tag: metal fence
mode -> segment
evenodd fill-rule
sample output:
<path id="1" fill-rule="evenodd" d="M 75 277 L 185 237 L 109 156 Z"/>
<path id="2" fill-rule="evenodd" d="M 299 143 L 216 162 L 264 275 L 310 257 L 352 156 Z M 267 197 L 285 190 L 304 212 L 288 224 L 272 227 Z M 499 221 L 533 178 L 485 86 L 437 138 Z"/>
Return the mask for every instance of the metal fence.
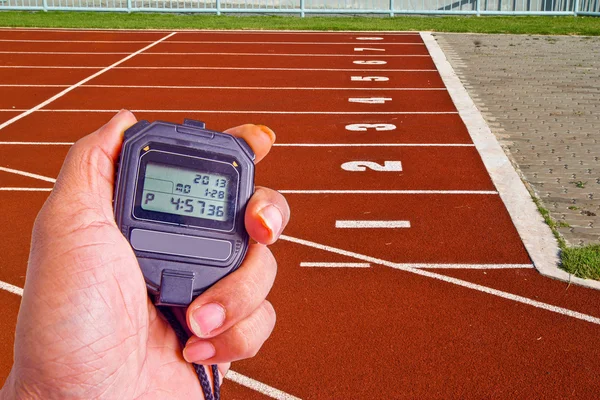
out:
<path id="1" fill-rule="evenodd" d="M 449 15 L 454 14 L 471 15 L 577 15 L 600 16 L 600 0 L 0 0 L 0 10 L 23 10 L 66 11 L 70 10 L 140 12 L 214 13 L 218 15 L 225 13 L 299 14 L 303 17 L 307 14 L 382 14 L 392 16 L 399 14 L 426 14 Z"/>

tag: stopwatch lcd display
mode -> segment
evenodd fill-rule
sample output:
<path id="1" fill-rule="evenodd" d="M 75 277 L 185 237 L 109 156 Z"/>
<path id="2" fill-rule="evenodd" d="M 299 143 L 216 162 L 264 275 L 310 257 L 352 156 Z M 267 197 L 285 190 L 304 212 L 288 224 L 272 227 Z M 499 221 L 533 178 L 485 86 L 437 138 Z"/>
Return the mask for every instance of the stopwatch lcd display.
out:
<path id="1" fill-rule="evenodd" d="M 179 167 L 175 167 L 149 162 L 146 166 L 143 184 L 141 208 L 145 210 L 181 215 L 220 221 L 225 221 L 227 217 L 227 204 L 229 179 L 224 175 L 203 172 Z"/>
<path id="2" fill-rule="evenodd" d="M 235 160 L 230 162 L 213 160 L 165 151 L 151 150 L 142 155 L 139 166 L 135 201 L 133 215 L 138 219 L 147 220 L 227 231 L 233 229 L 238 180 Z"/>

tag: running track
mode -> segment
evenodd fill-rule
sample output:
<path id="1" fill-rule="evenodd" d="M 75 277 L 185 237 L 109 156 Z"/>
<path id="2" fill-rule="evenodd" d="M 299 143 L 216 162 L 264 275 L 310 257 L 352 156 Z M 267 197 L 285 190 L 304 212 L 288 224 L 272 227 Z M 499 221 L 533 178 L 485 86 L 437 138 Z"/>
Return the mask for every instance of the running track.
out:
<path id="1" fill-rule="evenodd" d="M 539 276 L 514 224 L 504 204 L 429 52 L 436 47 L 430 36 L 413 33 L 380 33 L 88 31 L 0 29 L 0 255 L 0 298 L 2 309 L 0 383 L 10 369 L 14 330 L 24 279 L 32 223 L 51 188 L 70 143 L 103 124 L 119 108 L 130 108 L 139 119 L 181 121 L 185 117 L 205 120 L 209 128 L 220 130 L 246 122 L 268 124 L 277 134 L 277 145 L 257 169 L 257 183 L 285 192 L 293 217 L 282 241 L 271 247 L 279 263 L 279 274 L 270 298 L 279 315 L 274 333 L 256 358 L 236 363 L 222 394 L 229 399 L 564 398 L 596 398 L 600 390 L 600 293 Z M 367 227 L 378 220 L 380 227 Z"/>

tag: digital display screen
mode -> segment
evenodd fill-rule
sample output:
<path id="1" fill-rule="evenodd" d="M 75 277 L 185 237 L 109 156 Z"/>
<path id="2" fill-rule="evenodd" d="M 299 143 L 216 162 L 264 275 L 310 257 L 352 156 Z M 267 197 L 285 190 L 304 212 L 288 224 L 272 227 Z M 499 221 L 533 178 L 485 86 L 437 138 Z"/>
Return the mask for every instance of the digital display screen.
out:
<path id="1" fill-rule="evenodd" d="M 145 170 L 140 208 L 144 210 L 199 218 L 217 221 L 226 221 L 228 217 L 228 212 L 227 208 L 230 182 L 230 178 L 225 175 L 203 172 L 191 169 L 171 166 L 153 162 L 147 162 Z"/>

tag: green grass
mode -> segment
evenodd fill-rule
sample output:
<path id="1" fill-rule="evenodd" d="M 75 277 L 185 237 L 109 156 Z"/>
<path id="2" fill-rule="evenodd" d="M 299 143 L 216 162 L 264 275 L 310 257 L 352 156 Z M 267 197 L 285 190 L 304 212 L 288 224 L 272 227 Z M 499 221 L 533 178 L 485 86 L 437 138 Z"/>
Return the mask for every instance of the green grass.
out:
<path id="1" fill-rule="evenodd" d="M 583 247 L 575 247 L 563 249 L 561 254 L 562 266 L 563 269 L 572 274 L 579 277 L 600 280 L 600 245 L 591 245 Z"/>
<path id="2" fill-rule="evenodd" d="M 534 34 L 571 35 L 600 35 L 600 18 L 588 17 L 488 17 L 462 16 L 426 17 L 417 16 L 377 17 L 338 16 L 334 17 L 311 16 L 304 18 L 293 16 L 236 16 L 228 15 L 224 16 L 189 14 L 131 13 L 75 12 L 28 12 L 6 11 L 0 13 L 0 26 L 9 27 L 52 27 L 75 28 L 116 28 L 139 29 L 291 29 L 314 30 L 395 30 L 451 32 Z"/>
<path id="3" fill-rule="evenodd" d="M 533 199 L 545 221 L 550 227 L 559 244 L 561 250 L 560 254 L 561 262 L 560 268 L 580 278 L 600 280 L 600 245 L 598 244 L 579 247 L 568 247 L 564 239 L 559 233 L 558 228 L 563 227 L 569 227 L 569 224 L 562 221 L 557 222 L 551 216 L 549 211 L 544 207 L 539 199 L 532 194 Z"/>

